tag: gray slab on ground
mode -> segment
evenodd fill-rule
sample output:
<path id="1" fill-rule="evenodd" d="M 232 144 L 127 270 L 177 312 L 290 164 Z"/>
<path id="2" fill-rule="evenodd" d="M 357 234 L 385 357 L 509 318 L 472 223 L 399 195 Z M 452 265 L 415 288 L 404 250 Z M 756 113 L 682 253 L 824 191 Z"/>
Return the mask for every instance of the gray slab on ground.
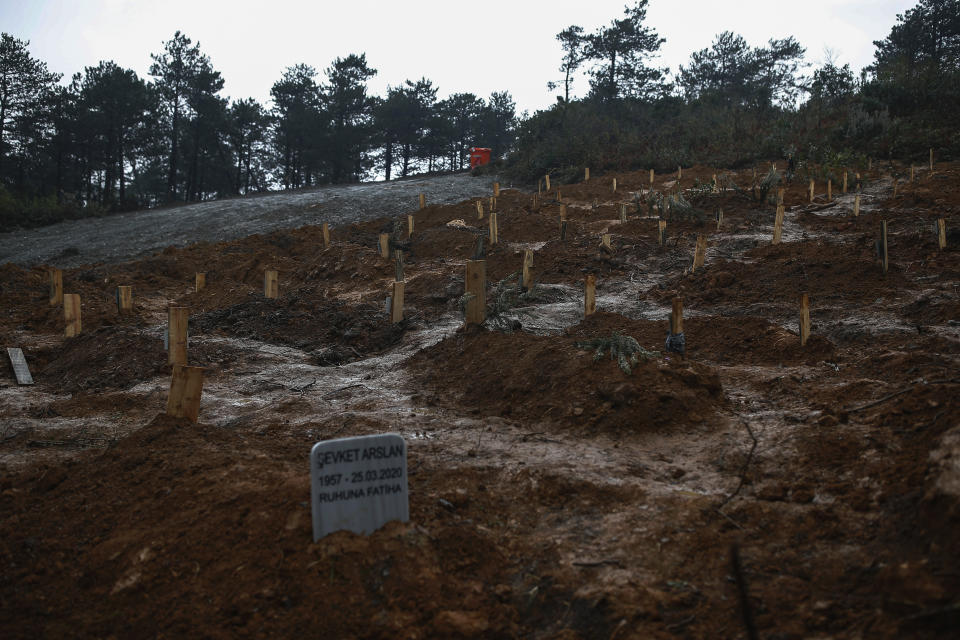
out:
<path id="1" fill-rule="evenodd" d="M 329 440 L 315 444 L 310 455 L 312 518 L 314 541 L 336 531 L 347 530 L 360 534 L 369 534 L 392 520 L 409 521 L 406 443 L 399 434 L 380 434 Z"/>
<path id="2" fill-rule="evenodd" d="M 29 368 L 21 349 L 8 347 L 7 352 L 17 380 L 18 384 L 23 385 L 30 385 L 34 384 Z"/>

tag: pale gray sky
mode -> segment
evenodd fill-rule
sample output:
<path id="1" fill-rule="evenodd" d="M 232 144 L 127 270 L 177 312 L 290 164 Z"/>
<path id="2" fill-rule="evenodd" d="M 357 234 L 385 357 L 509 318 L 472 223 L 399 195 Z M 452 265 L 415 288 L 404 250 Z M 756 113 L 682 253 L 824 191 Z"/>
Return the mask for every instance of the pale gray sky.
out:
<path id="1" fill-rule="evenodd" d="M 546 90 L 546 81 L 557 78 L 561 51 L 554 34 L 574 23 L 590 32 L 622 14 L 625 0 L 484 1 L 410 0 L 405 2 L 249 0 L 0 0 L 0 30 L 31 42 L 30 51 L 68 79 L 73 73 L 110 59 L 148 79 L 151 52 L 157 53 L 178 28 L 197 42 L 226 80 L 223 95 L 269 101 L 269 89 L 287 66 L 306 62 L 321 71 L 336 57 L 366 51 L 368 63 L 379 71 L 369 87 L 381 95 L 387 86 L 426 76 L 438 87 L 440 97 L 456 92 L 472 92 L 484 97 L 497 90 L 510 90 L 520 110 L 546 108 L 556 99 Z M 770 38 L 794 35 L 807 50 L 807 61 L 817 64 L 824 60 L 827 46 L 834 52 L 838 64 L 848 63 L 857 72 L 872 61 L 873 41 L 887 36 L 897 14 L 916 5 L 914 0 L 809 0 L 789 3 L 770 0 L 710 1 L 650 0 L 647 23 L 667 39 L 658 64 L 675 70 L 694 51 L 708 46 L 718 32 L 729 30 L 742 34 L 752 46 L 762 45 Z M 582 95 L 588 87 L 585 78 L 574 85 L 575 95 Z"/>

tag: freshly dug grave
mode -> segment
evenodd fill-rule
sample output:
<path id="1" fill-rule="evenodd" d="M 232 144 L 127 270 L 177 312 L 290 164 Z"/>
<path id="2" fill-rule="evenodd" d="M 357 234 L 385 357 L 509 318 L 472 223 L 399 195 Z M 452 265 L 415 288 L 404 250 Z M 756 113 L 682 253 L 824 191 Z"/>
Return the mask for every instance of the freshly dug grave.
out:
<path id="1" fill-rule="evenodd" d="M 838 357 L 833 344 L 822 336 L 812 335 L 805 346 L 801 348 L 799 335 L 759 317 L 747 316 L 698 316 L 684 319 L 684 329 L 687 357 L 696 360 L 704 360 L 716 365 L 784 365 L 815 364 L 825 360 L 835 362 Z M 597 312 L 567 330 L 567 334 L 579 339 L 608 337 L 614 332 L 632 337 L 647 349 L 663 350 L 668 323 L 629 318 L 615 313 Z"/>
<path id="2" fill-rule="evenodd" d="M 641 359 L 628 376 L 607 353 L 596 362 L 592 348 L 576 346 L 577 339 L 567 336 L 536 336 L 524 333 L 502 333 L 470 328 L 417 353 L 406 362 L 409 373 L 424 390 L 414 400 L 446 406 L 464 406 L 481 415 L 507 416 L 516 419 L 556 423 L 565 427 L 608 431 L 622 436 L 634 432 L 667 429 L 707 422 L 724 403 L 720 381 L 715 371 L 708 366 L 674 357 Z"/>
<path id="3" fill-rule="evenodd" d="M 212 333 L 294 347 L 314 354 L 318 364 L 329 365 L 341 364 L 377 353 L 398 343 L 408 326 L 408 322 L 390 323 L 384 308 L 367 304 L 351 305 L 339 300 L 318 299 L 314 296 L 304 296 L 294 292 L 276 299 L 256 298 L 224 308 L 206 312 L 191 319 L 191 326 L 202 332 Z"/>
<path id="4" fill-rule="evenodd" d="M 801 292 L 809 293 L 812 307 L 827 301 L 848 301 L 871 302 L 875 300 L 894 298 L 910 287 L 901 267 L 892 261 L 888 273 L 884 276 L 871 239 L 861 238 L 855 243 L 842 245 L 820 241 L 810 241 L 761 246 L 747 252 L 748 262 L 720 259 L 691 274 L 683 274 L 648 292 L 657 300 L 667 301 L 678 294 L 686 304 L 720 305 L 781 304 L 797 305 Z"/>

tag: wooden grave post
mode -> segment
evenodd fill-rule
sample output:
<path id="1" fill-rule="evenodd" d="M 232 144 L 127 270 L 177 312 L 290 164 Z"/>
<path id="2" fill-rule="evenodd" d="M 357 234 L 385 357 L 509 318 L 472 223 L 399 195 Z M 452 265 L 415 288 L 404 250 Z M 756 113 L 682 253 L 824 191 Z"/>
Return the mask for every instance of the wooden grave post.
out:
<path id="1" fill-rule="evenodd" d="M 549 192 L 551 190 L 550 179 L 550 175 L 546 173 L 545 178 L 545 190 Z"/>
<path id="2" fill-rule="evenodd" d="M 388 259 L 390 256 L 389 250 L 390 242 L 389 243 L 390 237 L 389 233 L 380 233 L 379 236 L 379 240 L 378 244 L 381 257 Z"/>
<path id="3" fill-rule="evenodd" d="M 116 288 L 116 298 L 118 310 L 118 313 L 123 313 L 132 310 L 132 287 L 128 285 L 121 285 Z"/>
<path id="4" fill-rule="evenodd" d="M 929 148 L 929 170 L 933 172 L 934 166 L 934 153 L 933 148 Z"/>
<path id="5" fill-rule="evenodd" d="M 608 232 L 601 235 L 601 247 L 611 254 L 615 252 L 614 251 L 611 245 L 611 236 Z"/>
<path id="6" fill-rule="evenodd" d="M 561 190 L 558 188 L 557 190 L 556 199 L 558 202 L 562 202 Z"/>
<path id="7" fill-rule="evenodd" d="M 18 385 L 33 385 L 34 382 L 21 348 L 8 347 L 6 350 Z"/>
<path id="8" fill-rule="evenodd" d="M 206 276 L 206 272 L 196 272 L 195 275 L 195 292 L 200 292 L 205 288 Z"/>
<path id="9" fill-rule="evenodd" d="M 58 306 L 63 304 L 63 274 L 61 269 L 55 268 L 50 268 L 49 272 L 50 280 L 50 289 L 49 302 L 50 306 Z"/>
<path id="10" fill-rule="evenodd" d="M 497 197 L 493 196 L 491 196 L 489 200 L 489 207 L 490 211 L 496 211 L 497 209 Z"/>
<path id="11" fill-rule="evenodd" d="M 626 210 L 627 206 L 626 203 L 621 203 L 620 212 L 620 222 L 622 223 L 626 223 L 627 221 L 627 214 Z"/>
<path id="12" fill-rule="evenodd" d="M 682 298 L 678 297 L 672 298 L 672 307 L 670 319 L 670 333 L 674 335 L 678 335 L 683 333 L 683 305 Z"/>
<path id="13" fill-rule="evenodd" d="M 330 233 L 329 224 L 325 222 L 321 225 L 323 246 L 326 250 L 330 245 Z M 411 218 L 413 217 L 409 216 Z"/>
<path id="14" fill-rule="evenodd" d="M 811 203 L 814 201 L 815 189 L 815 183 L 813 179 L 811 179 L 809 185 L 809 200 Z"/>
<path id="15" fill-rule="evenodd" d="M 426 197 L 424 193 L 420 193 L 419 196 L 419 209 L 422 210 L 426 208 Z"/>
<path id="16" fill-rule="evenodd" d="M 407 215 L 408 231 L 408 238 L 412 236 L 414 232 L 415 224 L 413 215 Z"/>
<path id="17" fill-rule="evenodd" d="M 855 196 L 853 213 L 854 217 L 858 217 L 860 213 L 861 198 L 861 194 L 857 193 Z"/>
<path id="18" fill-rule="evenodd" d="M 612 180 L 612 191 L 614 194 L 617 190 L 617 180 L 618 179 L 614 178 Z"/>
<path id="19" fill-rule="evenodd" d="M 843 172 L 842 181 L 842 194 L 846 194 L 848 190 L 848 173 L 846 170 Z"/>
<path id="20" fill-rule="evenodd" d="M 717 223 L 717 230 L 720 231 L 722 222 L 723 220 L 723 210 L 724 209 L 720 208 L 717 211 L 717 217 L 716 215 Z"/>
<path id="21" fill-rule="evenodd" d="M 888 230 L 887 221 L 883 220 L 881 223 L 881 253 L 882 269 L 885 275 L 888 271 L 889 262 L 888 259 Z"/>
<path id="22" fill-rule="evenodd" d="M 784 205 L 781 204 L 777 206 L 775 220 L 772 244 L 778 244 L 781 242 L 782 234 L 782 228 L 784 217 Z"/>
<path id="23" fill-rule="evenodd" d="M 394 281 L 392 285 L 391 310 L 391 323 L 397 323 L 402 322 L 404 318 L 404 291 L 405 283 L 402 281 Z"/>
<path id="24" fill-rule="evenodd" d="M 466 324 L 481 324 L 485 321 L 486 301 L 486 275 L 485 260 L 468 260 L 466 266 L 465 291 L 470 296 L 466 305 Z"/>
<path id="25" fill-rule="evenodd" d="M 532 285 L 532 272 L 534 256 L 534 252 L 530 249 L 525 249 L 524 254 L 522 268 L 522 274 L 521 285 L 523 289 L 529 291 Z"/>
<path id="26" fill-rule="evenodd" d="M 483 218 L 484 212 L 482 200 L 478 199 L 476 202 L 476 206 L 477 218 L 478 220 Z"/>
<path id="27" fill-rule="evenodd" d="M 832 179 L 828 179 L 827 182 L 827 200 L 828 202 L 832 202 Z"/>
<path id="28" fill-rule="evenodd" d="M 264 274 L 264 297 L 270 299 L 277 298 L 279 293 L 278 278 L 278 272 L 274 269 L 267 269 Z"/>
<path id="29" fill-rule="evenodd" d="M 914 182 L 915 178 L 915 166 L 911 164 L 910 171 L 910 183 Z"/>
<path id="30" fill-rule="evenodd" d="M 588 182 L 590 178 L 590 171 L 589 167 L 586 167 L 584 171 L 584 182 Z"/>
<path id="31" fill-rule="evenodd" d="M 782 188 L 778 188 L 776 198 L 776 204 L 779 205 L 783 205 L 784 203 L 784 188 L 780 187 Z"/>
<path id="32" fill-rule="evenodd" d="M 681 178 L 682 180 L 682 166 L 679 166 L 678 164 L 677 178 L 678 182 Z"/>
<path id="33" fill-rule="evenodd" d="M 185 307 L 170 306 L 168 310 L 168 364 L 173 365 L 187 365 L 188 332 L 189 309 Z"/>
<path id="34" fill-rule="evenodd" d="M 585 308 L 585 317 L 594 314 L 596 310 L 595 288 L 596 286 L 596 275 L 590 274 L 585 277 L 585 296 L 584 300 Z"/>
<path id="35" fill-rule="evenodd" d="M 497 212 L 491 212 L 489 218 L 490 245 L 494 245 L 498 243 L 498 237 Z"/>
<path id="36" fill-rule="evenodd" d="M 945 219 L 940 217 L 937 221 L 938 239 L 938 247 L 941 251 L 946 248 L 946 236 Z"/>
<path id="37" fill-rule="evenodd" d="M 658 245 L 663 246 L 665 242 L 665 231 L 667 224 L 666 220 L 658 220 Z"/>
<path id="38" fill-rule="evenodd" d="M 560 208 L 560 214 L 559 212 L 560 220 L 562 221 L 566 220 L 567 214 L 567 205 L 561 203 Z"/>
<path id="39" fill-rule="evenodd" d="M 696 268 L 701 267 L 704 265 L 707 246 L 707 238 L 706 234 L 698 233 L 693 264 L 691 269 L 691 273 L 695 272 Z"/>
<path id="40" fill-rule="evenodd" d="M 801 347 L 805 346 L 809 338 L 811 325 L 810 321 L 809 298 L 807 293 L 802 293 L 800 301 L 800 329 Z"/>
<path id="41" fill-rule="evenodd" d="M 186 418 L 193 422 L 197 422 L 201 400 L 204 374 L 205 369 L 201 367 L 180 365 L 175 365 L 173 369 L 166 411 L 168 416 Z"/>
<path id="42" fill-rule="evenodd" d="M 650 169 L 649 173 L 649 177 L 651 188 L 654 183 L 654 176 L 655 174 L 654 169 Z"/>
<path id="43" fill-rule="evenodd" d="M 499 197 L 500 193 L 500 183 L 498 182 L 494 182 L 493 185 L 493 197 Z"/>
<path id="44" fill-rule="evenodd" d="M 79 294 L 63 294 L 64 313 L 65 323 L 65 337 L 69 338 L 74 337 L 80 334 L 82 329 L 81 314 L 81 300 Z"/>

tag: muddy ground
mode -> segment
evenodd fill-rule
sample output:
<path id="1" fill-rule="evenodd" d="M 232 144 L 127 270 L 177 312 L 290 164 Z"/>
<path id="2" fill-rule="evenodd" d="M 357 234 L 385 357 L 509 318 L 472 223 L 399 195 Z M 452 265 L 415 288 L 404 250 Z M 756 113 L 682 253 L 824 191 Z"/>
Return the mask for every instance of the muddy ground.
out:
<path id="1" fill-rule="evenodd" d="M 893 191 L 892 179 L 881 171 L 864 172 L 860 216 L 853 217 L 854 193 L 810 196 L 799 181 L 786 186 L 783 243 L 772 246 L 774 203 L 741 191 L 702 188 L 717 172 L 746 187 L 753 175 L 697 166 L 654 180 L 660 194 L 681 189 L 696 209 L 668 212 L 666 242 L 657 244 L 657 212 L 636 195 L 650 187 L 647 172 L 600 176 L 541 196 L 505 189 L 496 203 L 499 242 L 483 246 L 489 279 L 487 325 L 463 327 L 464 267 L 488 225 L 489 199 L 479 220 L 475 199 L 415 209 L 415 192 L 398 211 L 366 210 L 351 224 L 336 224 L 327 249 L 318 226 L 275 228 L 256 236 L 242 222 L 201 242 L 141 255 L 145 248 L 182 239 L 156 235 L 107 255 L 94 245 L 64 263 L 42 252 L 0 267 L 2 345 L 23 347 L 37 385 L 19 388 L 8 369 L 0 371 L 0 637 L 72 637 L 591 638 L 747 638 L 740 588 L 761 638 L 946 638 L 960 629 L 960 231 L 960 164 L 943 164 Z M 398 432 L 409 443 L 410 523 L 391 523 L 368 537 L 342 532 L 311 542 L 307 453 L 319 439 Z M 170 374 L 162 341 L 168 304 L 191 308 L 189 360 L 207 368 L 199 425 L 163 416 Z M 65 265 L 64 290 L 83 297 L 83 334 L 65 340 L 62 308 L 49 307 L 46 269 L 35 260 Z M 384 306 L 396 266 L 376 253 L 381 231 L 404 253 L 405 321 L 391 325 Z M 627 373 L 590 340 L 630 335 L 645 350 Z M 684 299 L 685 355 L 664 351 L 671 299 Z M 319 220 L 306 203 L 290 204 L 276 227 Z M 534 250 L 533 288 L 519 292 L 514 282 L 526 249 Z M 810 295 L 812 335 L 803 347 L 798 334 L 799 295 Z M 885 275 L 875 252 L 881 221 L 888 222 L 890 267 Z M 135 309 L 120 316 L 112 296 L 121 283 L 133 286 Z M 597 276 L 597 313 L 583 317 L 584 277 Z M 280 272 L 280 298 L 263 298 L 263 272 L 272 267 Z M 705 266 L 691 270 L 697 233 L 709 237 Z M 939 249 L 933 225 L 946 219 L 947 248 Z M 85 223 L 76 223 L 68 242 L 83 244 Z M 559 239 L 560 204 L 566 205 L 567 237 Z M 206 271 L 207 288 L 192 291 L 197 271 Z M 740 572 L 731 567 L 731 546 L 739 546 Z M 414 214 L 414 233 L 407 238 L 405 214 Z"/>

